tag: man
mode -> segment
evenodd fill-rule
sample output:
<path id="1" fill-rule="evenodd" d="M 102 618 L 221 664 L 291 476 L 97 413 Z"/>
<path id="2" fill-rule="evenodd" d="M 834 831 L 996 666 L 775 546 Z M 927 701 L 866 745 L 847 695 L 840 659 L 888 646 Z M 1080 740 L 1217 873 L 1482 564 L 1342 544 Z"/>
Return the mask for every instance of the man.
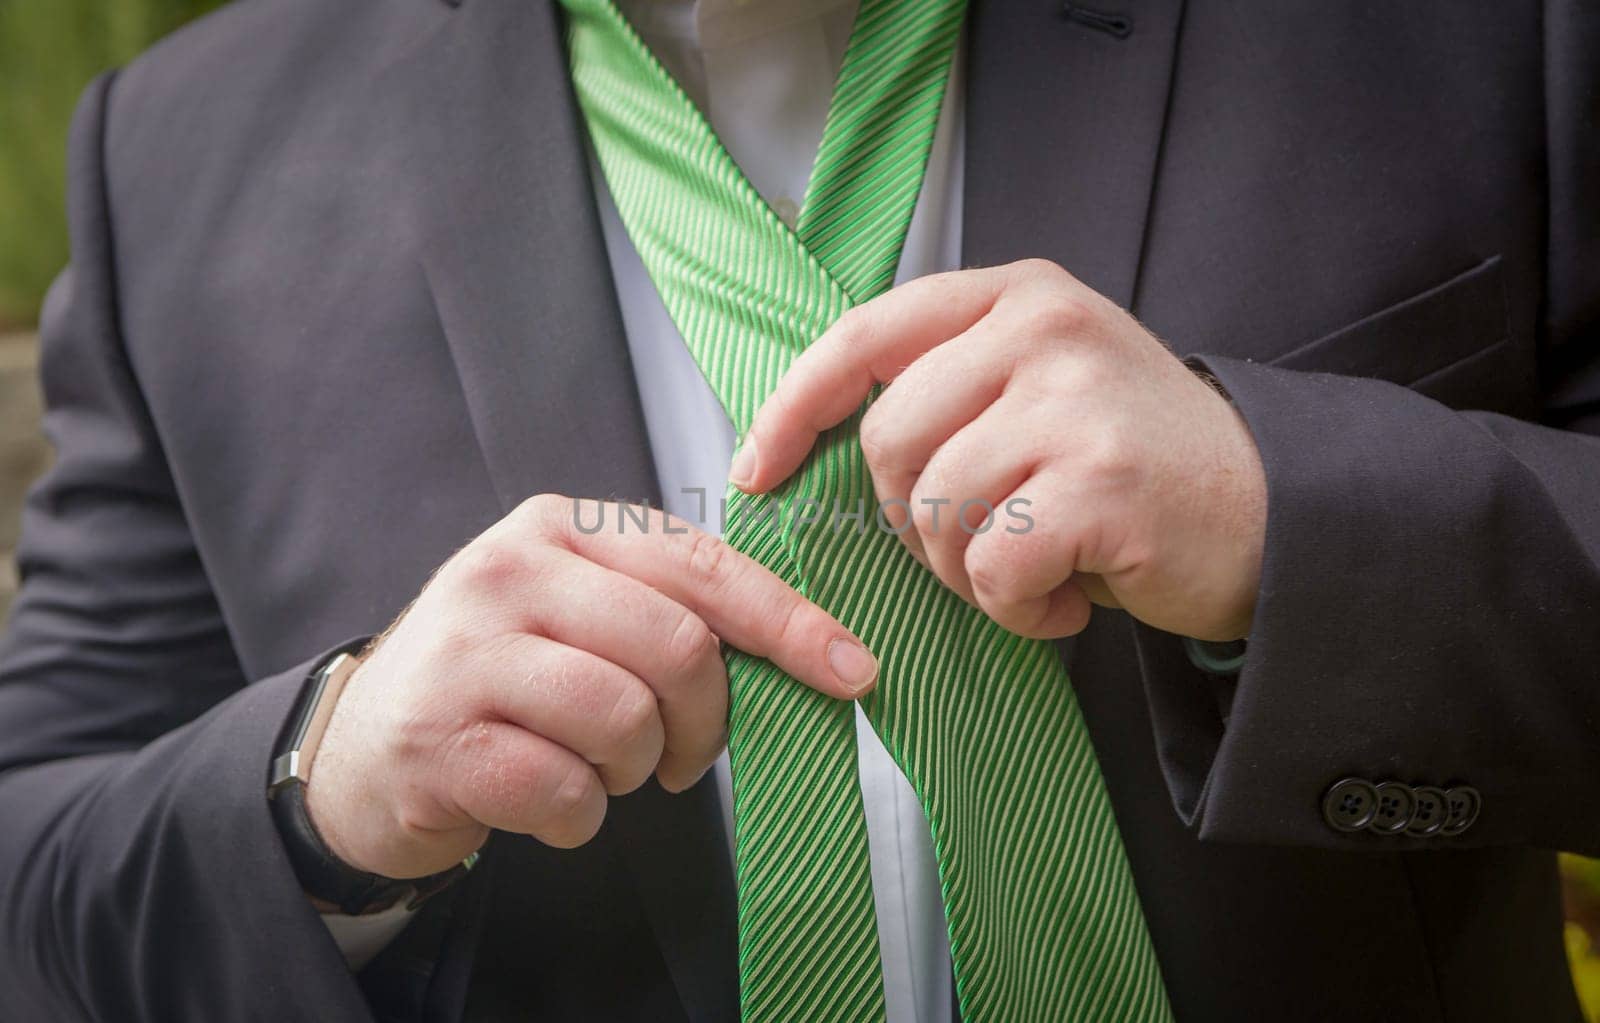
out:
<path id="1" fill-rule="evenodd" d="M 89 89 L 72 136 L 73 262 L 45 310 L 42 364 L 57 463 L 32 498 L 23 536 L 24 584 L 0 659 L 1 1013 L 8 1019 L 725 1019 L 737 1013 L 732 882 L 717 755 L 728 702 L 718 638 L 839 699 L 869 691 L 877 664 L 845 626 L 706 533 L 585 531 L 570 498 L 652 499 L 699 519 L 685 490 L 718 487 L 733 445 L 644 271 L 575 105 L 557 5 L 531 0 L 256 0 L 211 18 Z M 876 383 L 892 381 L 860 428 L 878 494 L 916 502 L 904 542 L 941 580 L 1018 634 L 1076 638 L 1070 664 L 1171 1007 L 1177 1019 L 1574 1019 L 1551 849 L 1600 850 L 1596 678 L 1600 655 L 1600 144 L 1600 24 L 1580 4 L 1236 5 L 1140 0 L 1116 11 L 999 0 L 973 3 L 898 277 L 924 277 L 840 319 L 794 366 L 750 430 L 730 475 L 752 494 L 776 487 Z M 777 216 L 802 195 L 820 123 L 804 114 L 836 74 L 851 5 L 771 4 L 765 23 L 705 1 L 624 8 Z M 862 768 L 888 1007 L 894 1019 L 949 1018 L 949 968 L 927 909 L 926 831 L 885 846 L 908 796 L 862 729 Z M 268 803 L 269 768 L 321 668 L 390 627 L 345 683 L 302 796 L 312 837 Z M 1032 499 L 1033 531 L 935 530 L 920 499 Z M 318 897 L 328 874 L 377 876 L 385 901 Z"/>

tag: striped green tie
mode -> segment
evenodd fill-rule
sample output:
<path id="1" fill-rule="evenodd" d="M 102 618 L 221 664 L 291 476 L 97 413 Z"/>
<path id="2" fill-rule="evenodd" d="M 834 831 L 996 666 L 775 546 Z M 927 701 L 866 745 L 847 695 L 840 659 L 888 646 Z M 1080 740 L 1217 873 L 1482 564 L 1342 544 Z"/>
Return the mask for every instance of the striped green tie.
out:
<path id="1" fill-rule="evenodd" d="M 824 436 L 801 472 L 768 498 L 729 493 L 726 538 L 854 629 L 880 659 L 880 679 L 863 709 L 918 795 L 932 826 L 962 1014 L 967 1021 L 1168 1020 L 1164 988 L 1090 739 L 1055 649 L 1005 632 L 944 587 L 875 522 L 876 503 L 856 437 L 860 414 Z M 685 341 L 740 434 L 796 355 L 849 307 L 890 287 L 924 171 L 965 6 L 963 0 L 863 0 L 848 47 L 798 227 L 791 231 L 749 185 L 702 116 L 609 0 L 566 0 L 573 81 L 606 180 L 628 232 Z M 851 705 L 816 694 L 761 659 L 729 651 L 742 1014 L 747 1021 L 883 1020 L 884 999 Z"/>

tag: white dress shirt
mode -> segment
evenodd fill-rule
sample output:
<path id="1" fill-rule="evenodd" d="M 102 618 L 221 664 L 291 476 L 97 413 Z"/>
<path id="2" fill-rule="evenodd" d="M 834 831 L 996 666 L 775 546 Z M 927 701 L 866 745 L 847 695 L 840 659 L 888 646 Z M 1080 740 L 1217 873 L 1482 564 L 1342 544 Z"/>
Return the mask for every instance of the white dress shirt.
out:
<path id="1" fill-rule="evenodd" d="M 619 0 L 619 5 L 655 55 L 706 115 L 724 146 L 760 195 L 791 225 L 803 200 L 859 0 Z M 665 509 L 713 533 L 722 529 L 718 509 L 733 451 L 735 431 L 678 332 L 626 232 L 597 165 L 590 157 L 599 213 Z M 949 946 L 929 828 L 912 789 L 858 708 L 859 776 L 865 807 L 888 1015 L 890 1023 L 949 1023 L 953 1002 Z M 898 267 L 896 282 L 959 267 L 962 182 L 961 62 L 959 53 L 938 125 L 925 179 Z M 326 918 L 347 958 L 356 966 L 374 954 L 404 926 L 405 916 L 392 911 L 363 918 Z M 714 767 L 732 843 L 732 795 L 726 754 Z"/>

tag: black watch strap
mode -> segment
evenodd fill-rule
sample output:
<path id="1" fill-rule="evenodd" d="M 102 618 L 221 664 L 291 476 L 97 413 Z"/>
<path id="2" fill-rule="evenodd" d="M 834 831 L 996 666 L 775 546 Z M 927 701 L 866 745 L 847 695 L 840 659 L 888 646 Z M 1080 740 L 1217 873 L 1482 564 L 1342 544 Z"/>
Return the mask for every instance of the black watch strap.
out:
<path id="1" fill-rule="evenodd" d="M 307 895 L 336 906 L 342 914 L 357 915 L 388 908 L 406 899 L 413 908 L 467 874 L 471 860 L 443 872 L 417 879 L 400 880 L 358 870 L 339 859 L 327 846 L 313 824 L 306 806 L 305 787 L 297 782 L 279 789 L 273 799 L 273 814 L 297 878 Z"/>

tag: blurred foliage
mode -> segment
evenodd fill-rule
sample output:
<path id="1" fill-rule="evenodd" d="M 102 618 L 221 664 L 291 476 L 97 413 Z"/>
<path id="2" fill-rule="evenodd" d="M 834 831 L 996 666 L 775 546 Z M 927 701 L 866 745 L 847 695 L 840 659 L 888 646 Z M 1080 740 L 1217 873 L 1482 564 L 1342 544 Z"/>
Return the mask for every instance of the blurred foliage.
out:
<path id="1" fill-rule="evenodd" d="M 1567 919 L 1565 938 L 1574 984 L 1586 1018 L 1593 1023 L 1600 1023 L 1600 861 L 1564 854 L 1560 857 Z"/>
<path id="2" fill-rule="evenodd" d="M 68 260 L 64 205 L 65 146 L 68 124 L 78 96 L 95 74 L 129 60 L 156 39 L 217 4 L 215 0 L 0 0 L 0 330 L 33 324 L 46 287 Z"/>
<path id="3" fill-rule="evenodd" d="M 1565 924 L 1566 948 L 1576 991 L 1586 1019 L 1591 1021 L 1600 1020 L 1600 954 L 1586 931 L 1579 925 L 1570 921 Z"/>
<path id="4" fill-rule="evenodd" d="M 0 330 L 33 325 L 46 287 L 68 259 L 64 204 L 65 146 L 70 115 L 82 90 L 97 73 L 128 61 L 156 39 L 219 4 L 219 0 L 0 0 Z M 1576 988 L 1588 1019 L 1600 1023 L 1600 862 L 1563 855 L 1562 870 L 1568 921 L 1565 936 Z"/>

